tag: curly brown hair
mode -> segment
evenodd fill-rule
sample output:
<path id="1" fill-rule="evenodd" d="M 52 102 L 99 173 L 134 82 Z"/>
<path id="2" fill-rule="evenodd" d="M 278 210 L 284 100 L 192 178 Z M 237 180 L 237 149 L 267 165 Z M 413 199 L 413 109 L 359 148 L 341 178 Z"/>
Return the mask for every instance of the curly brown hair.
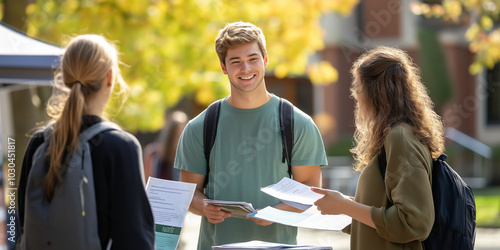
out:
<path id="1" fill-rule="evenodd" d="M 413 129 L 414 134 L 418 140 L 428 147 L 434 159 L 444 152 L 444 128 L 442 119 L 434 110 L 434 105 L 428 94 L 427 89 L 421 81 L 420 71 L 405 51 L 395 48 L 381 46 L 366 52 L 357 59 L 351 70 L 353 81 L 351 87 L 351 94 L 356 103 L 355 116 L 356 129 L 354 137 L 355 146 L 350 150 L 355 156 L 354 169 L 361 171 L 372 158 L 379 154 L 388 133 L 392 127 L 404 123 L 410 125 Z"/>

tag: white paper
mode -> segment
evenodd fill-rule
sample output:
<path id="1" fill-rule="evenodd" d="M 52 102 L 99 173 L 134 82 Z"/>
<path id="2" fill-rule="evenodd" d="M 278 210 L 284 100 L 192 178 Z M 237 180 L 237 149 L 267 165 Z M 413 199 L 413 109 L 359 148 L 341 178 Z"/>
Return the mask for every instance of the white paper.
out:
<path id="1" fill-rule="evenodd" d="M 352 218 L 346 215 L 329 215 L 313 214 L 297 213 L 281 210 L 269 206 L 265 208 L 253 213 L 249 214 L 248 216 L 269 221 L 286 225 L 306 228 L 326 230 L 331 230 L 338 231 L 344 228 L 352 222 Z"/>
<path id="2" fill-rule="evenodd" d="M 302 210 L 305 210 L 315 204 L 313 203 L 324 196 L 324 195 L 313 192 L 310 187 L 306 185 L 291 179 L 287 177 L 285 177 L 277 183 L 268 186 L 260 189 L 264 192 L 281 200 L 285 203 L 292 206 Z"/>
<path id="3" fill-rule="evenodd" d="M 226 201 L 220 200 L 204 199 L 205 202 L 209 204 L 217 205 L 221 206 L 226 205 L 233 205 L 242 207 L 243 209 L 248 211 L 251 212 L 255 212 L 256 210 L 254 209 L 252 204 L 250 203 L 238 201 Z"/>
<path id="4" fill-rule="evenodd" d="M 204 199 L 204 201 L 208 204 L 210 204 L 221 207 L 221 210 L 227 212 L 231 213 L 231 217 L 241 218 L 246 219 L 247 214 L 251 213 L 256 211 L 253 207 L 251 203 L 244 202 L 238 201 L 226 201 L 218 200 Z"/>
<path id="5" fill-rule="evenodd" d="M 245 249 L 261 249 L 265 248 L 286 247 L 292 247 L 293 245 L 284 244 L 267 242 L 259 241 L 256 240 L 252 241 L 238 243 L 234 243 L 226 244 L 218 246 L 214 246 L 211 248 L 216 249 L 232 249 L 236 248 Z"/>
<path id="6" fill-rule="evenodd" d="M 192 200 L 196 186 L 195 184 L 161 179 L 149 177 L 146 189 L 153 214 L 155 225 L 155 245 L 157 250 L 176 250 L 179 240 L 180 232 L 184 223 L 185 218 Z"/>
<path id="7" fill-rule="evenodd" d="M 275 249 L 302 250 L 331 250 L 331 247 L 320 247 L 301 245 L 293 245 L 276 243 L 266 242 L 254 240 L 254 241 L 227 244 L 219 246 L 213 246 L 212 249 L 215 250 L 238 250 L 251 249 L 256 250 L 271 249 Z"/>

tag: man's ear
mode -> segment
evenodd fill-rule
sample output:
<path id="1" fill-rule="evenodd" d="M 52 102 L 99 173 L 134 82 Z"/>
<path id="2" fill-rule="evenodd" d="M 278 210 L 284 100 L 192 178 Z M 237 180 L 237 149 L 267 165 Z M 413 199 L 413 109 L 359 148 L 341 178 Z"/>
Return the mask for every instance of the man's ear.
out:
<path id="1" fill-rule="evenodd" d="M 264 67 L 267 67 L 268 63 L 269 63 L 267 51 L 264 55 Z"/>
<path id="2" fill-rule="evenodd" d="M 227 69 L 225 65 L 222 61 L 220 61 L 220 65 L 223 73 L 227 75 L 228 74 Z"/>

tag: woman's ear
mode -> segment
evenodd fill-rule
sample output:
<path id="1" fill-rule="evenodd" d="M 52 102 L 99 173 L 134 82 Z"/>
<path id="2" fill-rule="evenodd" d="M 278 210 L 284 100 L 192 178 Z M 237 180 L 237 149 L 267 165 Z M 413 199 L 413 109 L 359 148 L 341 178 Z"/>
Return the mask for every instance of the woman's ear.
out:
<path id="1" fill-rule="evenodd" d="M 114 69 L 111 69 L 107 72 L 106 77 L 106 86 L 111 87 L 112 87 L 114 83 L 113 70 Z"/>

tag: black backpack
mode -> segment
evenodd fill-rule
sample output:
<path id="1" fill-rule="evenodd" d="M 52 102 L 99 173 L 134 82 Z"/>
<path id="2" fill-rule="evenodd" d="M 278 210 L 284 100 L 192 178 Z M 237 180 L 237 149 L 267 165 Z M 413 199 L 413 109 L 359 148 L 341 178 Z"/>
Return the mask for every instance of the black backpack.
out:
<path id="1" fill-rule="evenodd" d="M 475 202 L 472 190 L 463 180 L 445 161 L 447 156 L 443 154 L 438 158 L 432 160 L 432 190 L 435 213 L 435 220 L 431 231 L 427 239 L 423 241 L 424 249 L 450 249 L 471 250 L 474 248 L 476 232 L 476 211 Z M 387 166 L 385 148 L 383 147 L 378 157 L 379 168 L 385 182 L 385 174 Z M 387 208 L 393 205 L 389 200 Z"/>
<path id="2" fill-rule="evenodd" d="M 288 167 L 288 173 L 291 178 L 291 154 L 293 146 L 294 117 L 293 106 L 290 102 L 280 97 L 279 113 L 280 119 L 280 128 L 282 139 L 282 161 L 284 164 L 286 159 Z M 214 144 L 216 136 L 219 117 L 221 101 L 220 99 L 208 106 L 204 120 L 203 137 L 204 135 L 204 151 L 207 164 L 207 173 L 205 178 L 204 187 L 206 187 L 209 178 L 210 166 L 209 162 L 211 150 Z"/>

